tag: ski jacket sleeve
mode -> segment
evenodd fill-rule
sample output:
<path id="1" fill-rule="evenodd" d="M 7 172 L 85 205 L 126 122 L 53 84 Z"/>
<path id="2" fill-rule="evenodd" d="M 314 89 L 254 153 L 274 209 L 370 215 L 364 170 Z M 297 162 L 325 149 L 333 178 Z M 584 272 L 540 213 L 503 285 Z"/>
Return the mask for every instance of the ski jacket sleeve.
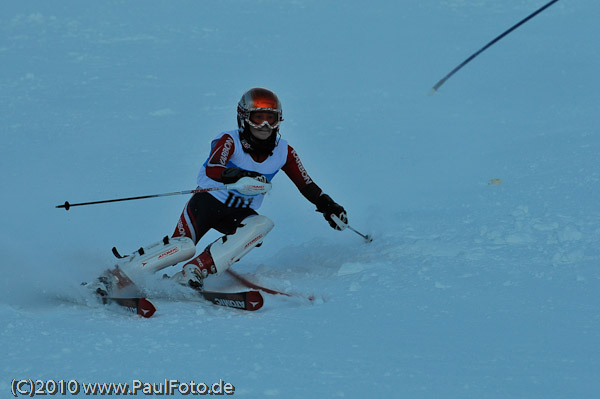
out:
<path id="1" fill-rule="evenodd" d="M 282 169 L 297 187 L 303 196 L 312 203 L 316 205 L 318 203 L 319 199 L 323 193 L 320 187 L 311 179 L 303 165 L 296 151 L 292 147 L 288 145 L 288 152 L 286 161 Z"/>
<path id="2" fill-rule="evenodd" d="M 233 155 L 235 150 L 235 144 L 233 139 L 229 134 L 224 134 L 215 144 L 206 164 L 206 175 L 210 178 L 216 181 L 222 182 L 222 174 L 225 169 L 228 162 Z"/>

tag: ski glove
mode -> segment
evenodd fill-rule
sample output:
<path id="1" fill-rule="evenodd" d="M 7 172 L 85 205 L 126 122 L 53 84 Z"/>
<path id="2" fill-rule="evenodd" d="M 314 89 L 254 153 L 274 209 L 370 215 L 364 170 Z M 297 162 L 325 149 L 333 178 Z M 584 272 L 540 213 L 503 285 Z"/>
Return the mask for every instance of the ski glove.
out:
<path id="1" fill-rule="evenodd" d="M 222 172 L 221 177 L 221 181 L 225 184 L 229 184 L 237 182 L 240 179 L 244 177 L 250 177 L 264 183 L 268 182 L 265 176 L 257 172 L 245 170 L 237 168 L 225 168 Z"/>
<path id="2" fill-rule="evenodd" d="M 331 227 L 337 230 L 342 230 L 343 228 L 338 225 L 332 218 L 332 214 L 333 215 L 337 216 L 343 223 L 347 223 L 348 221 L 347 215 L 345 209 L 334 201 L 328 195 L 324 194 L 319 197 L 316 204 L 317 208 L 317 212 L 321 212 Z"/>

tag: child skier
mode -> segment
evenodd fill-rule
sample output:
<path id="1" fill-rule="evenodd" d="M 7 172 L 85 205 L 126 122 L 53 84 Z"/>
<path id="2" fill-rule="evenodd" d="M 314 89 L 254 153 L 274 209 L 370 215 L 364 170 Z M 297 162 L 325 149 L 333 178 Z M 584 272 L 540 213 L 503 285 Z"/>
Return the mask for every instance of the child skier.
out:
<path id="1" fill-rule="evenodd" d="M 270 219 L 257 213 L 265 194 L 271 188 L 271 181 L 279 170 L 283 170 L 307 199 L 312 203 L 334 229 L 341 230 L 346 227 L 347 217 L 345 210 L 321 190 L 308 174 L 295 150 L 279 135 L 279 127 L 283 120 L 281 104 L 278 98 L 272 91 L 262 88 L 253 88 L 242 95 L 237 107 L 237 117 L 238 129 L 221 133 L 212 141 L 210 154 L 200 169 L 197 180 L 199 188 L 216 188 L 215 191 L 194 194 L 186 205 L 180 217 L 172 237 L 140 249 L 117 265 L 125 274 L 135 280 L 134 276 L 141 271 L 154 272 L 183 261 L 189 261 L 173 277 L 176 281 L 200 289 L 206 276 L 221 274 L 251 250 L 260 245 L 274 225 Z M 210 229 L 215 229 L 224 235 L 205 248 L 203 252 L 195 257 L 195 246 Z M 339 218 L 343 224 L 336 223 L 335 217 Z"/>

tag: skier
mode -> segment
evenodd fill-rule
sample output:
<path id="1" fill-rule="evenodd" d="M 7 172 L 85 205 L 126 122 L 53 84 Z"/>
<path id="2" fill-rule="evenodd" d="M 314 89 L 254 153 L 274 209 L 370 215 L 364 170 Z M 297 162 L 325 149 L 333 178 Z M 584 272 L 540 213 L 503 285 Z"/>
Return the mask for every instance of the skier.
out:
<path id="1" fill-rule="evenodd" d="M 270 188 L 273 177 L 282 169 L 306 199 L 310 201 L 334 229 L 342 230 L 348 221 L 345 209 L 321 190 L 308 174 L 296 152 L 279 133 L 280 124 L 283 120 L 281 102 L 272 91 L 262 88 L 253 88 L 242 95 L 237 107 L 237 129 L 221 133 L 212 141 L 210 154 L 200 169 L 197 179 L 199 188 L 219 187 L 219 190 L 194 194 L 185 206 L 171 238 L 165 237 L 162 241 L 140 249 L 124 259 L 116 266 L 132 279 L 139 270 L 154 272 L 183 261 L 188 261 L 172 278 L 181 283 L 200 290 L 203 286 L 203 280 L 210 275 L 219 275 L 254 248 L 262 244 L 264 238 L 275 225 L 270 219 L 257 213 L 265 194 Z M 212 228 L 224 235 L 206 247 L 198 256 L 194 257 L 196 244 Z M 342 224 L 336 223 L 335 216 Z"/>
<path id="2" fill-rule="evenodd" d="M 271 181 L 279 170 L 283 170 L 306 198 L 316 206 L 333 228 L 341 229 L 330 216 L 334 215 L 346 223 L 347 217 L 344 208 L 335 202 L 318 187 L 309 176 L 296 152 L 279 133 L 280 124 L 283 120 L 281 102 L 272 91 L 262 88 L 253 88 L 242 95 L 237 108 L 237 119 L 238 129 L 221 133 L 212 141 L 210 155 L 198 174 L 198 187 L 215 187 L 237 182 L 244 178 L 251 178 L 260 186 Z M 212 228 L 225 235 L 210 245 L 200 254 L 184 265 L 179 278 L 192 285 L 201 286 L 203 279 L 212 274 L 220 274 L 252 249 L 261 244 L 265 236 L 274 226 L 270 219 L 257 213 L 270 184 L 266 184 L 259 193 L 247 195 L 234 190 L 216 191 L 195 194 L 186 205 L 179 220 L 173 237 L 185 236 L 193 240 L 195 244 Z"/>

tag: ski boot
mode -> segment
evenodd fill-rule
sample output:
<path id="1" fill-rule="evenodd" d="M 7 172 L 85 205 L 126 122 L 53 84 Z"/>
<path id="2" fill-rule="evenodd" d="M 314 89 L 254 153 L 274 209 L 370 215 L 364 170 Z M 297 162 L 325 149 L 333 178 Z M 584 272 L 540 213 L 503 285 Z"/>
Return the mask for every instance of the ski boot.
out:
<path id="1" fill-rule="evenodd" d="M 191 261 L 183 266 L 182 270 L 173 275 L 173 279 L 180 284 L 188 286 L 196 290 L 203 290 L 203 281 L 210 274 L 216 274 L 216 268 L 208 248 Z"/>

